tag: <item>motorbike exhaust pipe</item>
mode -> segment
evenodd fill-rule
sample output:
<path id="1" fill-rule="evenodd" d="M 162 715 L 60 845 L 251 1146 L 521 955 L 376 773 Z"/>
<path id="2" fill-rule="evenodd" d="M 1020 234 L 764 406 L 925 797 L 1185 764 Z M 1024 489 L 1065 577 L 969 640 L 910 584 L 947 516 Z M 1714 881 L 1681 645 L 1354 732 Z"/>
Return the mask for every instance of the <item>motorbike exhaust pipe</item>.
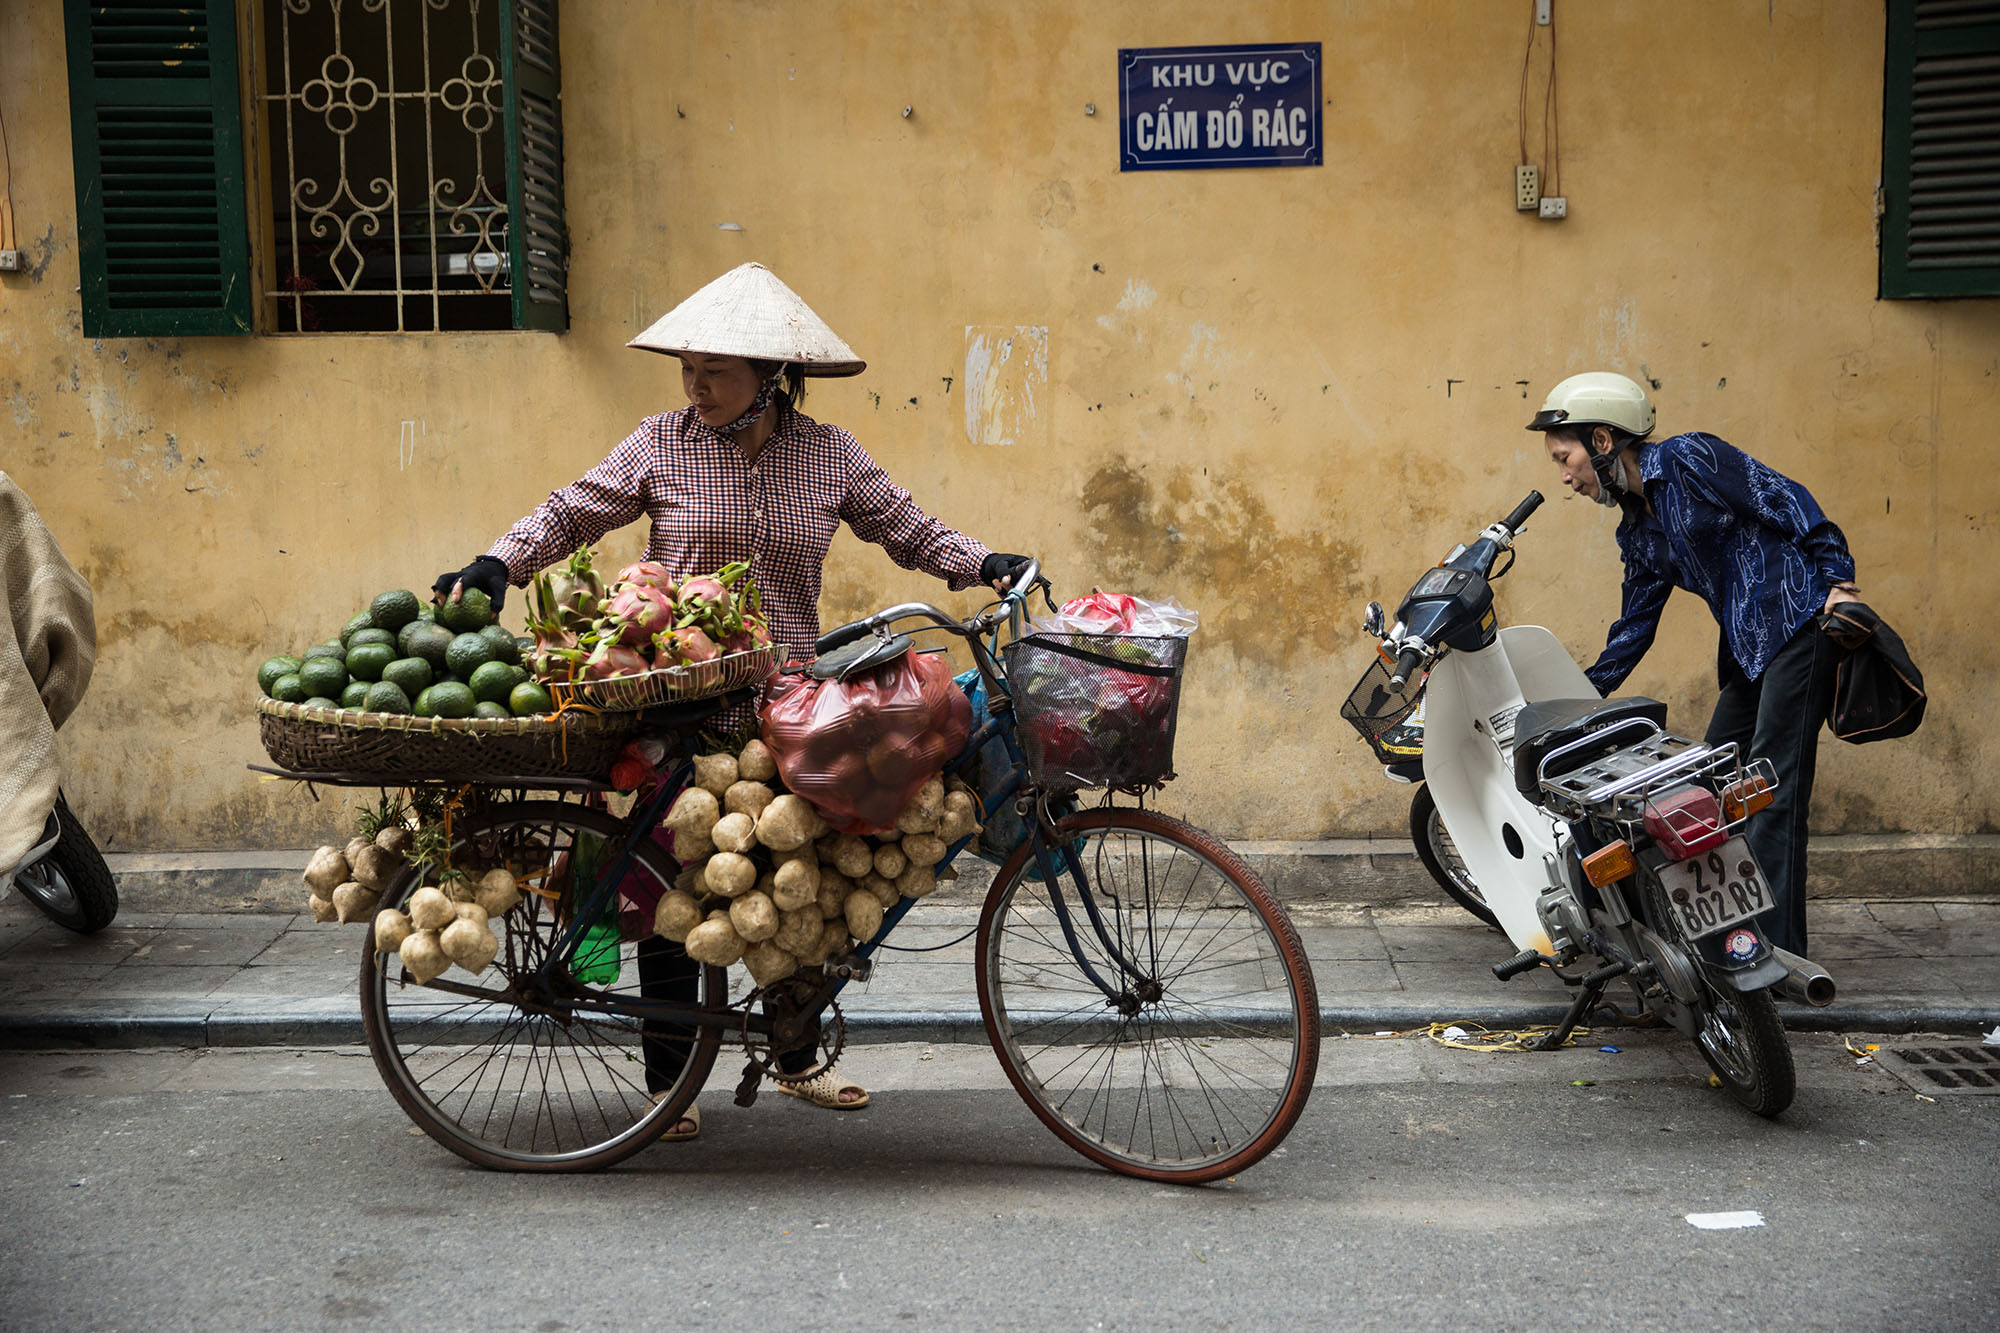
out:
<path id="1" fill-rule="evenodd" d="M 1788 999 L 1814 1007 L 1827 1007 L 1836 997 L 1836 985 L 1826 970 L 1810 960 L 1785 950 L 1773 947 L 1772 954 L 1787 970 L 1786 976 L 1777 983 L 1777 990 Z"/>

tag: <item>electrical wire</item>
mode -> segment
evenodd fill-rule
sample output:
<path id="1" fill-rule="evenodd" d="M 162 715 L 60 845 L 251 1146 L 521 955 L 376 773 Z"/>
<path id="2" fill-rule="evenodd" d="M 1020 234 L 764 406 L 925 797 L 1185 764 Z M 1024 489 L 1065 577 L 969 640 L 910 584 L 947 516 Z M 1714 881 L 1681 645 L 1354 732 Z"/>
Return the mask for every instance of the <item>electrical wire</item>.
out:
<path id="1" fill-rule="evenodd" d="M 1529 161 L 1527 122 L 1532 65 L 1538 26 L 1535 13 L 1535 0 L 1529 0 L 1528 35 L 1524 50 L 1517 107 L 1520 166 L 1539 165 L 1542 173 L 1542 193 L 1549 196 L 1560 196 L 1560 156 L 1557 96 L 1555 0 L 1549 0 L 1549 70 L 1544 90 L 1542 128 L 1541 163 L 1533 164 Z"/>
<path id="2" fill-rule="evenodd" d="M 4 121 L 4 114 L 0 114 L 0 168 L 0 193 L 6 200 L 5 230 L 0 232 L 0 250 L 17 248 L 17 227 L 11 189 L 11 154 L 7 139 Z"/>

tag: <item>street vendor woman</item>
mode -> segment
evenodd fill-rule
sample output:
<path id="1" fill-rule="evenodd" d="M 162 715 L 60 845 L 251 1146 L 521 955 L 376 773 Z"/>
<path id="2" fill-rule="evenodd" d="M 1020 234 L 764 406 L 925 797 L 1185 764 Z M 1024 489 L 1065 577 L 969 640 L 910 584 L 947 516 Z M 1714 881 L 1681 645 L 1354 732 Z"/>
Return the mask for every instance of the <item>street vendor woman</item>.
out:
<path id="1" fill-rule="evenodd" d="M 1025 558 L 996 552 L 928 515 L 843 429 L 815 421 L 799 410 L 804 377 L 858 375 L 866 365 L 791 289 L 761 264 L 746 262 L 695 292 L 627 345 L 677 357 L 689 407 L 648 417 L 596 467 L 543 502 L 464 569 L 440 576 L 434 588 L 440 600 L 479 587 L 499 606 L 507 585 L 524 586 L 536 572 L 644 514 L 652 521 L 645 558 L 665 565 L 677 579 L 704 574 L 734 561 L 749 560 L 774 641 L 808 652 L 820 634 L 818 602 L 830 539 L 843 520 L 860 537 L 881 546 L 898 565 L 936 575 L 957 591 L 985 582 L 1004 592 Z M 652 998 L 694 999 L 698 968 L 678 945 L 652 935 L 637 946 L 642 992 Z M 810 1082 L 776 1084 L 779 1090 L 831 1109 L 855 1109 L 867 1103 L 867 1092 L 829 1069 Z M 656 1093 L 672 1085 L 685 1049 L 654 1038 L 645 1042 L 648 1085 Z M 686 1140 L 700 1131 L 697 1106 L 663 1137 Z M 815 1051 L 788 1054 L 787 1071 L 810 1068 Z"/>
<path id="2" fill-rule="evenodd" d="M 1621 613 L 1608 632 L 1606 647 L 1586 673 L 1601 694 L 1617 688 L 1650 648 L 1671 590 L 1683 587 L 1704 598 L 1721 628 L 1718 650 L 1719 697 L 1705 738 L 1711 746 L 1734 741 L 1742 754 L 1771 760 L 1777 781 L 1776 797 L 1744 834 L 1773 891 L 1776 910 L 1765 917 L 1774 945 L 1804 955 L 1806 948 L 1805 886 L 1808 809 L 1815 768 L 1817 732 L 1830 713 L 1840 648 L 1817 624 L 1820 613 L 1855 597 L 1854 565 L 1841 530 L 1827 518 L 1807 488 L 1711 434 L 1689 432 L 1654 441 L 1655 409 L 1640 384 L 1618 373 L 1588 372 L 1557 383 L 1527 429 L 1544 433 L 1549 454 L 1570 490 L 1622 513 L 1615 534 L 1623 565 Z"/>

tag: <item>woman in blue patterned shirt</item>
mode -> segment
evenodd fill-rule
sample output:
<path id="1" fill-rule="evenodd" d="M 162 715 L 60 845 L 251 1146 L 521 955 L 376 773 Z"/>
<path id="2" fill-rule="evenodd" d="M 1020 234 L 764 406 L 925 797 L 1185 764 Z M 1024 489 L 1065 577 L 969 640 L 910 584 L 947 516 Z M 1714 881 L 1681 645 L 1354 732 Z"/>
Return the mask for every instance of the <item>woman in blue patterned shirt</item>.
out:
<path id="1" fill-rule="evenodd" d="M 1624 512 L 1615 534 L 1624 566 L 1621 611 L 1587 676 L 1607 694 L 1628 676 L 1653 642 L 1668 595 L 1678 586 L 1702 596 L 1722 629 L 1718 651 L 1719 696 L 1706 738 L 1711 745 L 1734 741 L 1745 755 L 1770 759 L 1779 789 L 1770 808 L 1749 823 L 1745 834 L 1774 891 L 1776 910 L 1765 922 L 1774 945 L 1804 955 L 1806 948 L 1805 887 L 1808 807 L 1814 774 L 1818 731 L 1830 713 L 1839 647 L 1818 629 L 1818 613 L 1855 596 L 1854 565 L 1841 530 L 1826 517 L 1806 488 L 1710 434 L 1691 432 L 1651 441 L 1656 411 L 1641 386 L 1623 375 L 1592 371 L 1557 384 L 1527 429 L 1541 431 L 1565 484 L 1578 494 Z"/>

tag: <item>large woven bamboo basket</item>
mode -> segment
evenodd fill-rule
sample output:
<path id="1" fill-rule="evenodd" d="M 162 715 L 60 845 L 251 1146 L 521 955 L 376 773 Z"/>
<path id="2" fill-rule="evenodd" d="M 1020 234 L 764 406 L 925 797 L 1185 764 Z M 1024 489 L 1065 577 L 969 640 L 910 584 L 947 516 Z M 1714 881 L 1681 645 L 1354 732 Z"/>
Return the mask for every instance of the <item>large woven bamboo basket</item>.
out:
<path id="1" fill-rule="evenodd" d="M 605 778 L 620 750 L 642 725 L 637 713 L 597 714 L 574 710 L 551 716 L 495 719 L 443 719 L 308 706 L 262 698 L 258 702 L 261 740 L 275 764 L 292 772 L 379 775 L 385 778 L 447 774 L 473 781 L 485 776 Z"/>
<path id="2" fill-rule="evenodd" d="M 574 700 L 608 712 L 633 710 L 698 701 L 759 683 L 774 674 L 787 657 L 786 645 L 772 644 L 697 664 L 660 668 L 640 674 L 597 681 L 549 682 L 548 687 L 556 701 Z"/>

